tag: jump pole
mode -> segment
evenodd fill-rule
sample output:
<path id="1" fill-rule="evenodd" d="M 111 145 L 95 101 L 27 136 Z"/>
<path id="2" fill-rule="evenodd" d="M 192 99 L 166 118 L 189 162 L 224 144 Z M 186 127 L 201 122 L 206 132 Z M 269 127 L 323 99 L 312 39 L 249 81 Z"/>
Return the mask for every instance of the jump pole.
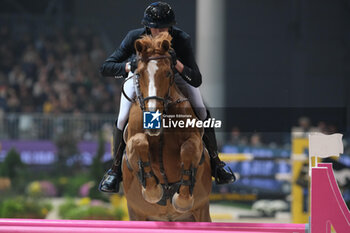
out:
<path id="1" fill-rule="evenodd" d="M 217 232 L 248 232 L 252 233 L 263 232 L 274 232 L 297 233 L 305 233 L 305 224 L 279 224 L 257 223 L 218 223 L 196 222 L 155 222 L 133 221 L 108 221 L 86 220 L 55 220 L 23 219 L 0 219 L 0 233 L 6 233 L 22 232 L 25 233 L 38 233 L 45 232 L 49 233 L 70 232 L 112 232 L 123 232 L 127 233 L 132 232 L 140 232 L 151 233 L 166 232 L 175 233 L 184 232 L 199 233 L 208 232 L 212 233 Z"/>

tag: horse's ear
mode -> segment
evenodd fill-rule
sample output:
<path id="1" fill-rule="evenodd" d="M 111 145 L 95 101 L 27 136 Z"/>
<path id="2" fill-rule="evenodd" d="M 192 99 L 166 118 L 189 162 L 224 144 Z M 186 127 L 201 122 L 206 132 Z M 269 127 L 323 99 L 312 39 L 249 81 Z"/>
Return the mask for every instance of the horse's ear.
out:
<path id="1" fill-rule="evenodd" d="M 143 51 L 145 46 L 140 40 L 136 40 L 135 44 L 135 48 L 138 53 L 142 53 Z"/>
<path id="2" fill-rule="evenodd" d="M 161 44 L 161 48 L 166 52 L 170 49 L 170 41 L 168 40 L 163 40 Z"/>

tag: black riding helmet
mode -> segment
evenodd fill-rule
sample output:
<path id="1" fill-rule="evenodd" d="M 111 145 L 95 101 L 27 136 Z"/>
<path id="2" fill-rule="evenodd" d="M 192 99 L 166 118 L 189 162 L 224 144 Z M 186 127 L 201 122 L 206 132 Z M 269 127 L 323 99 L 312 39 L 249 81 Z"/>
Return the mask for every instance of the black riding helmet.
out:
<path id="1" fill-rule="evenodd" d="M 151 4 L 145 9 L 144 16 L 142 20 L 142 24 L 146 27 L 151 28 L 168 28 L 176 24 L 175 15 L 170 5 L 164 2 L 156 2 Z"/>

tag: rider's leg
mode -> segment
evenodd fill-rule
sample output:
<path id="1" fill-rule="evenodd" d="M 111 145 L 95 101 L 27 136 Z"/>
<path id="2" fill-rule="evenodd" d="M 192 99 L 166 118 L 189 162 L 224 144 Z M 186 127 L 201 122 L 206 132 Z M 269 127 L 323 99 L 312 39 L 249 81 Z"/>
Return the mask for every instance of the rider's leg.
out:
<path id="1" fill-rule="evenodd" d="M 197 117 L 201 120 L 205 120 L 207 117 L 206 107 L 205 106 L 202 99 L 201 94 L 198 88 L 196 88 L 187 83 L 179 74 L 175 74 L 175 80 L 174 80 L 177 86 L 180 90 L 183 95 L 187 98 L 191 104 L 191 105 L 194 110 Z"/>
<path id="2" fill-rule="evenodd" d="M 115 193 L 119 192 L 119 185 L 122 180 L 121 164 L 122 158 L 125 148 L 125 143 L 123 139 L 123 130 L 125 126 L 128 119 L 129 113 L 132 103 L 127 100 L 122 93 L 121 98 L 120 108 L 117 122 L 114 124 L 113 133 L 113 163 L 111 168 L 107 172 L 100 183 L 99 188 L 100 191 L 105 192 Z M 135 96 L 135 92 L 132 78 L 126 82 L 124 86 L 124 90 L 128 96 L 132 98 Z"/>
<path id="3" fill-rule="evenodd" d="M 203 140 L 205 144 L 209 154 L 211 158 L 211 162 L 212 176 L 214 177 L 217 184 L 226 184 L 234 182 L 236 179 L 235 175 L 231 172 L 229 172 L 224 168 L 226 164 L 222 161 L 220 159 L 218 155 L 218 149 L 216 137 L 214 128 L 208 127 L 209 128 L 204 128 L 204 131 Z M 207 109 L 207 119 L 211 118 L 210 112 Z"/>
<path id="4" fill-rule="evenodd" d="M 123 131 L 117 128 L 116 125 L 116 121 L 113 130 L 113 144 L 112 148 L 113 158 L 113 162 L 111 167 L 106 173 L 102 179 L 99 186 L 99 190 L 103 192 L 116 193 L 120 192 L 119 191 L 119 185 L 122 180 L 121 163 L 123 153 L 125 148 L 125 144 L 123 140 Z"/>
<path id="5" fill-rule="evenodd" d="M 225 163 L 221 161 L 218 155 L 218 148 L 214 128 L 204 128 L 203 140 L 205 144 L 211 159 L 211 164 L 212 174 L 215 178 L 217 184 L 223 184 L 235 182 L 236 178 L 233 173 L 229 172 L 224 169 Z M 210 112 L 206 108 L 203 102 L 203 100 L 199 89 L 194 87 L 190 85 L 185 81 L 179 75 L 175 75 L 175 82 L 180 90 L 189 100 L 198 118 L 203 121 L 210 118 Z"/>

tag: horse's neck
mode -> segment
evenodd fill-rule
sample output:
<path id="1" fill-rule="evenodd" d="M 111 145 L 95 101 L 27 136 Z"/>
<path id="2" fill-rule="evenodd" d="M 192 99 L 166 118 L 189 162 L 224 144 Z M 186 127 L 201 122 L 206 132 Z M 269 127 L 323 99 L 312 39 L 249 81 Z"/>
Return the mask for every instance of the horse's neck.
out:
<path id="1" fill-rule="evenodd" d="M 174 101 L 178 99 L 185 98 L 186 98 L 177 86 L 175 82 L 171 87 L 170 92 L 170 96 Z"/>
<path id="2" fill-rule="evenodd" d="M 195 115 L 192 109 L 191 105 L 189 101 L 182 101 L 179 103 L 174 105 L 175 111 L 179 111 L 179 110 L 184 114 L 192 114 L 190 115 L 196 116 Z M 183 100 L 188 98 L 179 90 L 179 88 L 175 85 L 177 84 L 175 84 L 171 86 L 170 92 L 170 96 L 172 100 L 172 101 Z"/>

